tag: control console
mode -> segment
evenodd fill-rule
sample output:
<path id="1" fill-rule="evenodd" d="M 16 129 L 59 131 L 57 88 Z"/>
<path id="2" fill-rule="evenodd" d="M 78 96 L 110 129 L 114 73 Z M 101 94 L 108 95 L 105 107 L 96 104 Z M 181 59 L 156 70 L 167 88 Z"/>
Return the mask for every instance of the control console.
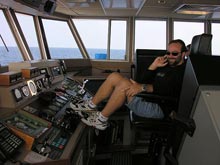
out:
<path id="1" fill-rule="evenodd" d="M 23 107 L 22 110 L 33 114 L 52 123 L 52 127 L 39 138 L 35 140 L 33 147 L 32 145 L 32 150 L 44 156 L 48 156 L 50 158 L 54 160 L 59 159 L 63 152 L 65 147 L 71 136 L 74 132 L 78 125 L 81 120 L 79 115 L 69 107 L 69 103 L 77 98 L 78 99 L 88 99 L 93 96 L 85 89 L 86 79 L 82 84 L 74 80 L 67 78 L 61 84 L 50 91 L 44 92 L 40 94 L 38 99 L 31 103 Z"/>

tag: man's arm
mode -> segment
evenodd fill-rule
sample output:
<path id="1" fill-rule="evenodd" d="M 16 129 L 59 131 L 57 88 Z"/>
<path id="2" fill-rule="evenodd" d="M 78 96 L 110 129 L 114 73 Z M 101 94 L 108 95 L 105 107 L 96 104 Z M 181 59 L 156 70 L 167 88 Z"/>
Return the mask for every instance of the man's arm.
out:
<path id="1" fill-rule="evenodd" d="M 166 56 L 161 56 L 156 58 L 153 62 L 148 68 L 148 70 L 156 70 L 157 68 L 166 66 L 168 64 L 167 60 L 167 56 L 165 55 Z"/>
<path id="2" fill-rule="evenodd" d="M 154 92 L 153 91 L 153 85 L 149 83 L 144 84 L 138 83 L 135 81 L 131 79 L 130 80 L 132 84 L 127 90 L 126 88 L 126 95 L 129 96 L 133 96 L 139 93 L 144 91 L 150 93 Z M 148 71 L 152 72 L 153 71 L 160 67 L 162 67 L 166 66 L 168 62 L 167 61 L 167 56 L 165 55 L 166 56 L 161 56 L 156 58 L 150 66 L 149 65 Z M 145 77 L 145 78 L 149 76 L 149 75 Z"/>
<path id="3" fill-rule="evenodd" d="M 141 83 L 148 84 L 152 84 L 154 82 L 155 74 L 156 76 L 156 71 L 158 68 L 166 66 L 168 64 L 167 60 L 167 56 L 165 55 L 166 56 L 162 56 L 155 58 L 155 59 L 152 63 L 144 72 L 141 77 L 142 77 L 141 79 Z M 153 92 L 152 87 L 151 90 L 148 91 Z"/>

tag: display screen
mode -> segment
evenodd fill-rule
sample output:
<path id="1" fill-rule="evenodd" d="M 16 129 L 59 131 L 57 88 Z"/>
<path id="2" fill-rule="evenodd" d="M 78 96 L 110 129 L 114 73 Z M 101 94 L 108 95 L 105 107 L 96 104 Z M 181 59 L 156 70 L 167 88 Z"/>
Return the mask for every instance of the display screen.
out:
<path id="1" fill-rule="evenodd" d="M 42 68 L 41 70 L 40 68 L 40 74 L 48 74 L 47 69 L 46 68 Z"/>
<path id="2" fill-rule="evenodd" d="M 57 67 L 51 67 L 51 71 L 53 76 L 58 76 L 62 74 L 61 70 L 59 66 L 55 66 Z"/>

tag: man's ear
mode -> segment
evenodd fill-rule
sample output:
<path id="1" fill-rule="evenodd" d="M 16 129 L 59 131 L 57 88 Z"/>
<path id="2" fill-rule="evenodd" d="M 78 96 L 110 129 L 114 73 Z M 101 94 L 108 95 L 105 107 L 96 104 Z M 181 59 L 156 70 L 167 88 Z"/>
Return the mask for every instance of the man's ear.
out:
<path id="1" fill-rule="evenodd" d="M 184 61 L 186 53 L 186 52 L 182 52 L 182 58 Z"/>
<path id="2" fill-rule="evenodd" d="M 182 52 L 182 55 L 185 56 L 186 55 L 186 51 Z"/>

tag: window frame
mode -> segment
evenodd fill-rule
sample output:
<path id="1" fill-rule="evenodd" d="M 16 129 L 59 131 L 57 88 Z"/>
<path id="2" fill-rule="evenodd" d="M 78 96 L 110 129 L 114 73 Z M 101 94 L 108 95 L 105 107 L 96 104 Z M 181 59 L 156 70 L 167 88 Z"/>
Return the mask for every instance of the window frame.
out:
<path id="1" fill-rule="evenodd" d="M 135 39 L 136 39 L 135 32 L 136 28 L 135 30 L 136 25 L 135 25 L 137 20 L 144 21 L 164 21 L 166 24 L 166 30 L 165 28 L 166 33 L 165 36 L 166 34 L 165 43 L 165 48 L 159 48 L 162 49 L 166 49 L 168 41 L 168 37 L 169 37 L 168 33 L 169 29 L 168 30 L 169 19 L 163 18 L 147 18 L 143 17 L 145 18 L 141 17 L 143 18 L 136 18 L 134 21 L 134 38 L 133 36 L 134 40 L 133 38 L 134 42 L 133 40 L 134 44 L 133 43 L 134 51 L 134 55 L 136 50 L 136 46 Z M 148 49 L 147 47 L 146 49 Z M 149 49 L 151 49 L 150 47 Z M 153 47 L 152 49 L 154 49 Z"/>
<path id="2" fill-rule="evenodd" d="M 213 23 L 219 24 L 220 26 L 220 21 L 210 21 L 210 27 L 211 25 L 210 30 L 211 35 L 212 33 L 212 27 Z M 220 54 L 213 54 L 213 52 L 211 53 L 214 55 L 220 56 Z M 220 53 L 220 47 L 218 46 L 217 45 L 217 50 L 218 48 Z M 213 41 L 211 47 L 212 47 L 211 50 L 213 50 Z M 213 39 L 212 38 L 212 40 L 213 40 Z"/>
<path id="3" fill-rule="evenodd" d="M 43 19 L 46 20 L 53 21 L 57 21 L 66 22 L 68 27 L 69 28 L 73 38 L 76 43 L 77 46 L 82 55 L 82 58 L 87 58 L 85 54 L 87 53 L 83 50 L 83 44 L 84 43 L 80 43 L 79 44 L 80 40 L 77 35 L 77 32 L 75 32 L 75 29 L 71 22 L 70 23 L 69 19 L 59 19 L 44 17 L 37 17 L 39 18 L 40 26 L 40 27 L 42 31 L 42 35 L 44 39 L 43 42 L 44 46 L 45 44 L 45 48 L 47 59 L 54 59 L 52 58 L 51 58 L 51 54 L 49 49 L 50 49 L 48 45 L 46 33 L 45 35 L 45 29 L 43 23 Z M 70 59 L 74 59 L 76 58 L 72 58 Z M 64 58 L 59 58 L 62 59 Z M 82 47 L 80 47 L 81 45 Z"/>
<path id="4" fill-rule="evenodd" d="M 13 12 L 7 9 L 1 9 L 0 7 L 0 9 L 2 12 L 3 16 L 7 22 L 8 27 L 10 31 L 16 45 L 16 47 L 19 51 L 20 53 L 20 57 L 18 58 L 20 58 L 24 61 L 25 58 L 28 58 L 27 54 L 24 55 L 25 50 L 26 52 L 23 41 L 21 37 L 21 35 L 18 35 L 18 31 L 17 26 L 19 25 L 15 22 Z M 13 62 L 17 62 L 15 61 L 11 61 L 6 63 L 8 64 L 6 65 L 4 65 L 0 64 L 0 66 L 6 66 L 10 63 Z M 4 38 L 1 38 L 3 39 L 3 43 L 4 41 L 5 43 Z M 7 44 L 6 45 L 7 47 Z M 20 59 L 19 60 L 20 62 Z"/>
<path id="5" fill-rule="evenodd" d="M 38 35 L 40 34 L 37 33 L 37 29 L 38 29 L 36 25 L 35 16 L 32 16 L 34 15 L 24 13 L 18 12 L 15 11 L 14 13 L 15 15 L 21 30 L 24 38 L 24 40 L 28 48 L 29 55 L 32 60 L 38 60 L 42 59 L 42 48 L 40 47 L 40 43 Z M 32 17 L 34 25 L 35 33 L 38 45 L 37 44 L 40 54 L 40 59 L 34 59 L 34 57 L 29 45 L 28 42 L 25 41 L 27 40 L 22 28 L 17 17 L 16 12 L 17 14 L 21 14 L 23 15 Z"/>
<path id="6" fill-rule="evenodd" d="M 172 39 L 174 39 L 174 22 L 187 22 L 191 23 L 189 22 L 194 23 L 203 23 L 204 27 L 204 29 L 203 33 L 207 33 L 206 23 L 207 22 L 203 20 L 199 20 L 185 19 L 173 19 L 172 22 Z M 189 43 L 187 43 L 184 41 L 186 45 L 191 44 L 191 42 Z M 199 33 L 195 35 L 201 34 L 202 33 Z M 193 37 L 192 35 L 192 37 L 191 40 Z M 182 39 L 181 37 L 180 39 Z"/>
<path id="7" fill-rule="evenodd" d="M 107 18 L 109 17 L 88 17 L 90 18 L 86 17 L 75 17 L 71 19 L 74 25 L 75 25 L 73 19 L 86 19 L 103 20 L 107 20 L 108 22 L 108 26 L 107 43 L 107 58 L 102 60 L 109 61 L 128 61 L 129 57 L 128 51 L 129 43 L 129 37 L 130 39 L 129 31 L 130 33 L 129 26 L 129 22 L 130 22 L 128 17 L 115 18 L 113 17 Z M 126 21 L 126 34 L 127 38 L 125 40 L 125 59 L 110 59 L 110 54 L 111 44 L 110 46 L 111 42 L 110 40 L 111 36 L 111 22 L 114 21 L 121 21 L 119 20 Z M 94 58 L 94 59 L 92 58 L 88 55 L 91 60 L 95 61 L 99 61 L 99 60 Z M 83 40 L 82 37 L 81 39 Z M 77 28 L 76 29 L 77 31 Z M 85 48 L 86 50 L 86 47 Z"/>

